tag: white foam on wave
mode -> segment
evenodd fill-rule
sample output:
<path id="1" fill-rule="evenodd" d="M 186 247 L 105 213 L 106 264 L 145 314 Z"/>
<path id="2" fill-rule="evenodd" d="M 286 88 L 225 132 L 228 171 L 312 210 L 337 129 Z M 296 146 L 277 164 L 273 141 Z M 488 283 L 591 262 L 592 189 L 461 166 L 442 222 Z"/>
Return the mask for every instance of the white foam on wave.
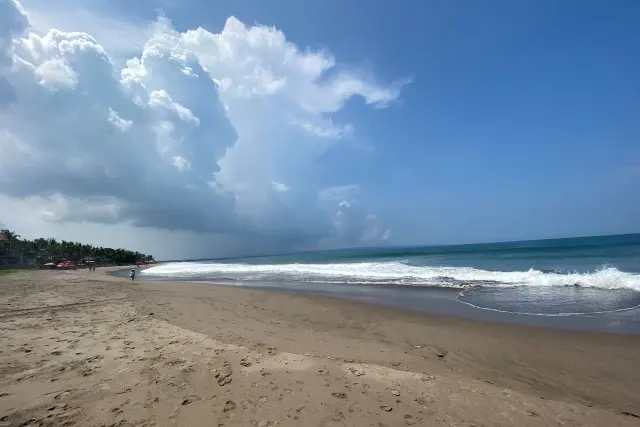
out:
<path id="1" fill-rule="evenodd" d="M 606 289 L 628 289 L 640 291 L 640 274 L 623 272 L 613 268 L 606 268 L 590 273 L 559 274 L 534 270 L 509 272 L 501 271 L 490 271 L 466 267 L 437 267 L 413 266 L 394 261 L 390 262 L 337 263 L 331 264 L 270 264 L 266 265 L 186 262 L 164 264 L 143 270 L 142 275 L 158 277 L 196 279 L 209 279 L 222 278 L 243 281 L 261 280 L 340 283 L 390 283 L 419 286 L 455 286 L 464 287 L 470 284 L 482 286 L 578 286 Z"/>

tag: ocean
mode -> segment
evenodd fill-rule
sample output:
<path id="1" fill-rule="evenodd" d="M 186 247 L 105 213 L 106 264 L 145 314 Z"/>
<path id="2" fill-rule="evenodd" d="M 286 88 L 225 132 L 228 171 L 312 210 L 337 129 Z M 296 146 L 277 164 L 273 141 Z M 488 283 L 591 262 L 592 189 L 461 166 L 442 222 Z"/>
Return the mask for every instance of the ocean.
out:
<path id="1" fill-rule="evenodd" d="M 428 312 L 482 319 L 618 332 L 640 333 L 640 234 L 449 246 L 387 247 L 323 251 L 281 255 L 199 261 L 171 262 L 143 270 L 140 277 L 149 279 L 205 282 L 326 295 Z"/>

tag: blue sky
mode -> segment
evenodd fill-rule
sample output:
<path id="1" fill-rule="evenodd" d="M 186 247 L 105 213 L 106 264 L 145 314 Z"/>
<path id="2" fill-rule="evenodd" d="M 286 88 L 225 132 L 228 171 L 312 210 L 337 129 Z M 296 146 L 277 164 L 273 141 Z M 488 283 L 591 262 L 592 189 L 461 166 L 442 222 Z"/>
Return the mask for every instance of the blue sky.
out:
<path id="1" fill-rule="evenodd" d="M 412 76 L 412 83 L 403 94 L 400 107 L 380 115 L 375 111 L 344 111 L 359 123 L 359 137 L 375 147 L 375 154 L 362 162 L 361 153 L 336 153 L 326 161 L 339 164 L 326 173 L 329 180 L 365 179 L 377 189 L 372 202 L 415 210 L 418 218 L 437 211 L 435 226 L 449 228 L 443 217 L 463 218 L 476 209 L 495 232 L 507 223 L 514 238 L 552 235 L 640 231 L 640 200 L 625 192 L 610 208 L 591 204 L 595 198 L 610 203 L 602 193 L 623 190 L 609 187 L 617 175 L 640 164 L 640 28 L 640 5 L 633 1 L 496 1 L 467 3 L 406 1 L 272 1 L 229 1 L 194 8 L 163 5 L 176 26 L 184 29 L 199 26 L 218 31 L 227 16 L 233 15 L 245 22 L 257 22 L 281 28 L 298 45 L 329 49 L 342 61 L 375 70 L 381 77 Z M 575 218 L 566 232 L 550 223 L 556 210 L 570 210 Z M 147 7 L 132 12 L 143 19 L 153 19 L 155 8 Z M 603 217 L 582 219 L 581 210 L 599 209 Z M 464 241 L 465 236 L 438 230 L 446 240 Z M 529 220 L 530 212 L 551 217 L 547 221 Z M 479 235 L 479 240 L 492 239 L 492 234 Z"/>
<path id="2" fill-rule="evenodd" d="M 345 73 L 371 85 L 369 92 L 344 97 L 338 109 L 330 108 L 314 118 L 328 120 L 349 130 L 340 141 L 310 155 L 296 145 L 278 145 L 280 129 L 255 127 L 255 140 L 270 141 L 268 154 L 278 150 L 277 161 L 264 165 L 259 159 L 247 160 L 252 151 L 268 157 L 267 151 L 247 150 L 226 183 L 240 176 L 240 167 L 269 170 L 269 181 L 282 170 L 281 193 L 301 191 L 286 201 L 277 200 L 286 210 L 274 210 L 271 200 L 267 212 L 257 199 L 245 200 L 234 186 L 235 204 L 230 209 L 250 216 L 268 251 L 272 242 L 279 249 L 291 244 L 307 249 L 314 238 L 326 245 L 453 243 L 632 232 L 640 232 L 640 27 L 640 3 L 632 1 L 488 1 L 482 2 L 364 1 L 203 1 L 181 2 L 169 0 L 143 2 L 90 0 L 81 3 L 63 0 L 54 6 L 42 0 L 23 0 L 22 5 L 29 12 L 32 26 L 42 34 L 49 28 L 91 33 L 119 68 L 128 59 L 139 56 L 160 8 L 171 23 L 172 30 L 180 34 L 200 26 L 212 34 L 223 32 L 228 18 L 233 15 L 248 28 L 258 24 L 276 28 L 301 52 L 325 52 L 336 61 L 322 77 L 328 79 Z M 357 186 L 358 195 L 343 195 L 350 213 L 321 208 L 311 211 L 308 201 L 325 188 L 341 188 Z M 5 191 L 14 203 L 54 194 L 87 201 L 79 192 L 49 188 L 21 193 Z M 139 218 L 119 216 L 108 221 L 83 218 L 82 224 L 126 223 L 135 230 L 149 228 Z M 181 87 L 166 91 L 185 106 L 208 103 L 181 93 Z M 74 219 L 55 214 L 49 220 L 68 230 Z M 325 230 L 327 221 L 340 229 L 340 239 L 326 240 L 334 232 Z M 193 46 L 202 65 L 208 56 L 204 45 Z M 243 225 L 231 226 L 238 242 L 245 239 Z M 237 122 L 257 112 L 249 109 L 230 122 L 238 130 Z M 340 212 L 350 220 L 338 223 L 333 215 Z M 198 115 L 200 124 L 220 119 Z M 295 235 L 305 228 L 313 231 L 302 239 Z M 388 90 L 381 99 L 374 99 L 376 90 Z M 152 223 L 152 228 L 181 229 Z M 289 159 L 301 157 L 298 169 Z M 218 139 L 217 128 L 209 136 Z M 121 197 L 113 193 L 99 197 Z M 206 245 L 202 250 L 218 251 Z M 221 96 L 222 106 L 230 104 Z"/>

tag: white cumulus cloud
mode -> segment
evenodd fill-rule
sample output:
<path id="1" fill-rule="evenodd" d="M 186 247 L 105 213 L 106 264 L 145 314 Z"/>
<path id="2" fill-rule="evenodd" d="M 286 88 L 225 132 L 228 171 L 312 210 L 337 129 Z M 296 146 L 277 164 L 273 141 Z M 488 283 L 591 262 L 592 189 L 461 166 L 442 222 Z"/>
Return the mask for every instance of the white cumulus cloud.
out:
<path id="1" fill-rule="evenodd" d="M 109 113 L 108 120 L 111 124 L 122 132 L 126 132 L 130 130 L 133 125 L 132 121 L 121 118 L 117 112 L 110 108 L 109 109 Z"/>
<path id="2" fill-rule="evenodd" d="M 59 58 L 47 60 L 37 67 L 35 71 L 36 76 L 40 77 L 40 84 L 52 90 L 61 89 L 73 89 L 77 82 L 77 75 L 73 69 L 63 60 Z"/>
<path id="3" fill-rule="evenodd" d="M 290 189 L 288 186 L 282 183 L 279 183 L 274 181 L 273 183 L 272 181 L 272 185 L 275 191 L 283 193 L 289 191 Z"/>
<path id="4" fill-rule="evenodd" d="M 0 170 L 0 194 L 42 207 L 43 217 L 52 222 L 126 223 L 134 226 L 194 232 L 225 233 L 243 238 L 257 235 L 293 247 L 311 247 L 318 244 L 342 245 L 387 238 L 391 233 L 357 200 L 358 186 L 325 188 L 318 172 L 319 158 L 357 130 L 354 125 L 335 116 L 352 97 L 359 97 L 376 109 L 392 106 L 407 80 L 383 84 L 349 69 L 338 69 L 331 53 L 299 48 L 275 28 L 258 25 L 248 26 L 231 16 L 219 34 L 200 29 L 177 32 L 168 20 L 160 17 L 139 56 L 116 61 L 90 33 L 30 30 L 27 13 L 16 0 L 0 0 Z"/>
<path id="5" fill-rule="evenodd" d="M 174 167 L 180 171 L 190 170 L 191 166 L 189 161 L 188 161 L 184 158 L 180 156 L 174 156 L 172 159 L 172 163 Z"/>

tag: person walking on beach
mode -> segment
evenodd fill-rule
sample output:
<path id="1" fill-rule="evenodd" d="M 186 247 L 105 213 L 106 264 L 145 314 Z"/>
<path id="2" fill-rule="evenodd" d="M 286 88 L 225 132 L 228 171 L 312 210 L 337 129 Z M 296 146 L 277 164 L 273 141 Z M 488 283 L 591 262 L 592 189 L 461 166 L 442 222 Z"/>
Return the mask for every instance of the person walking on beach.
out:
<path id="1" fill-rule="evenodd" d="M 135 269 L 131 269 L 129 276 L 130 277 L 133 282 L 135 278 Z"/>

